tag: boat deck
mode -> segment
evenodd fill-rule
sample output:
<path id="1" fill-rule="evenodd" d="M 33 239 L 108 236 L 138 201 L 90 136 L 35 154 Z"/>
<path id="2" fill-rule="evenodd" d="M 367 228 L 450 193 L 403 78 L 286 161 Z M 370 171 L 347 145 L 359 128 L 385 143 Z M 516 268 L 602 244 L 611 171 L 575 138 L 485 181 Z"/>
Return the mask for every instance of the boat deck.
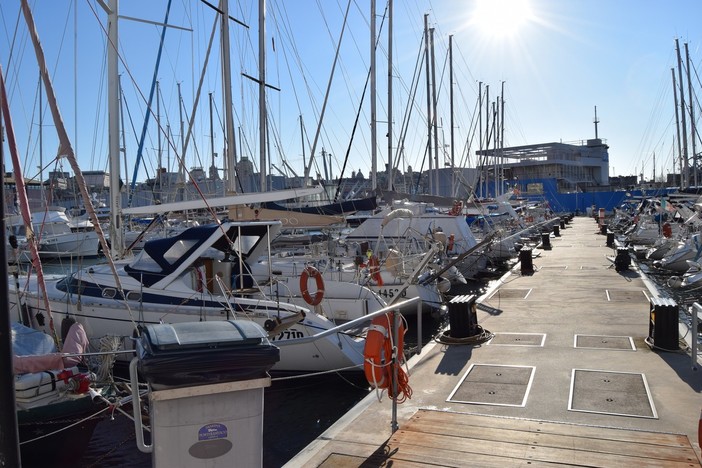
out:
<path id="1" fill-rule="evenodd" d="M 699 466 L 698 426 L 702 404 L 702 372 L 692 362 L 683 340 L 678 351 L 653 350 L 648 346 L 651 300 L 658 295 L 654 285 L 633 266 L 618 273 L 609 258 L 615 255 L 591 218 L 576 218 L 551 241 L 552 248 L 533 259 L 535 274 L 522 276 L 518 267 L 503 277 L 499 285 L 481 300 L 493 310 L 478 310 L 478 323 L 495 336 L 488 342 L 477 345 L 450 345 L 434 342 L 410 360 L 411 399 L 397 407 L 398 431 L 391 432 L 392 405 L 386 395 L 380 403 L 373 392 L 295 457 L 286 466 L 557 466 Z M 682 330 L 681 335 L 690 343 L 690 334 Z"/>

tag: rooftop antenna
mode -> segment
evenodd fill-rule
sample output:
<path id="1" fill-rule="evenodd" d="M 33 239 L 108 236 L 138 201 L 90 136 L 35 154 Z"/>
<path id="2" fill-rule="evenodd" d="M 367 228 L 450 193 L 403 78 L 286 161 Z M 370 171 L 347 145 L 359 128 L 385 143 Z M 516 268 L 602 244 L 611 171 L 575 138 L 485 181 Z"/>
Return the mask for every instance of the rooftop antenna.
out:
<path id="1" fill-rule="evenodd" d="M 595 105 L 594 110 L 595 112 L 595 116 L 593 120 L 595 127 L 595 139 L 598 139 L 598 125 L 599 121 L 597 117 L 597 108 Z"/>

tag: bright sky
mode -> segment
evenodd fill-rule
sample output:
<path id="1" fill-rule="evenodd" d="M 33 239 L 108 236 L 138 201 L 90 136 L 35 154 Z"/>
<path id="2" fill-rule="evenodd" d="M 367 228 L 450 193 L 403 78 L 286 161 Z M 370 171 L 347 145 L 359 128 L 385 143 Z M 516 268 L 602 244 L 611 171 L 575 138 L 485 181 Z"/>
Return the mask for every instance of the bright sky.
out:
<path id="1" fill-rule="evenodd" d="M 496 100 L 504 81 L 505 119 L 505 146 L 594 139 L 593 119 L 596 105 L 600 137 L 610 145 L 610 175 L 653 174 L 654 156 L 657 175 L 670 171 L 677 150 L 671 68 L 676 67 L 675 38 L 679 38 L 684 63 L 684 43 L 688 43 L 695 94 L 699 88 L 702 3 L 692 0 L 433 0 L 395 0 L 393 48 L 393 150 L 402 145 L 400 168 L 428 169 L 425 157 L 427 92 L 423 64 L 419 76 L 414 73 L 423 49 L 424 14 L 433 33 L 440 139 L 446 161 L 451 160 L 449 82 L 447 54 L 449 35 L 453 35 L 454 93 L 454 162 L 472 167 L 479 141 L 475 134 L 479 81 L 488 86 L 490 102 Z M 369 67 L 369 0 L 352 2 L 333 80 L 329 83 L 347 0 L 267 0 L 267 82 L 277 89 L 268 89 L 270 162 L 286 173 L 283 160 L 300 174 L 313 146 L 326 89 L 331 89 L 315 153 L 331 152 L 333 174 L 337 177 L 348 150 L 349 159 L 345 175 L 360 169 L 367 177 L 370 169 L 370 91 L 366 92 L 354 139 L 351 135 Z M 83 170 L 107 170 L 107 126 L 104 12 L 95 0 L 30 0 L 64 119 Z M 208 6 L 191 0 L 173 0 L 169 23 L 193 30 L 168 29 L 159 73 L 162 127 L 170 126 L 172 147 L 168 152 L 163 141 L 162 164 L 174 170 L 175 153 L 181 153 L 181 120 L 191 115 L 215 14 Z M 17 0 L 0 2 L 0 62 L 6 80 L 19 147 L 25 166 L 25 176 L 37 177 L 40 162 L 38 136 L 37 66 Z M 124 19 L 119 22 L 126 150 L 122 158 L 131 178 L 155 64 L 161 28 Z M 258 76 L 258 2 L 243 0 L 230 3 L 230 15 L 247 24 L 248 28 L 230 22 L 237 151 L 258 163 L 258 87 L 241 73 Z M 222 167 L 223 130 L 219 37 L 217 31 L 193 126 L 193 142 L 186 151 L 186 166 L 211 166 L 209 92 L 214 96 L 214 142 L 217 167 Z M 384 22 L 377 56 L 378 168 L 384 168 L 388 154 L 387 26 Z M 120 14 L 162 23 L 168 0 L 120 0 Z M 153 175 L 158 164 L 158 139 L 152 115 L 139 180 Z M 56 141 L 48 111 L 44 111 L 42 165 L 54 170 Z M 385 3 L 377 0 L 378 29 L 384 19 Z M 320 160 L 311 172 L 324 174 Z M 178 106 L 178 82 L 182 93 L 182 112 Z M 696 120 L 702 113 L 695 100 Z M 300 115 L 304 126 L 304 145 L 300 127 Z"/>

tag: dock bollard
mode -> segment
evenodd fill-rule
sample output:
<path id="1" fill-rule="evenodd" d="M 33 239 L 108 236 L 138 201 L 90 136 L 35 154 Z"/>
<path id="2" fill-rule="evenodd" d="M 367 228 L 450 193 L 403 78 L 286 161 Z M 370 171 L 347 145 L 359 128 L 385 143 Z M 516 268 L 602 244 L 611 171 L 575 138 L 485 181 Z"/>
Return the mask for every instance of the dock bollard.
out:
<path id="1" fill-rule="evenodd" d="M 564 229 L 567 227 L 565 226 L 566 222 L 565 218 L 561 217 L 559 222 L 560 228 L 560 229 Z"/>
<path id="2" fill-rule="evenodd" d="M 618 272 L 628 270 L 629 266 L 630 266 L 631 260 L 628 250 L 629 249 L 625 247 L 617 248 L 617 253 L 614 261 L 615 269 Z"/>
<path id="3" fill-rule="evenodd" d="M 553 228 L 553 232 L 555 237 L 560 237 L 560 229 L 559 225 L 554 225 Z"/>
<path id="4" fill-rule="evenodd" d="M 521 275 L 532 275 L 534 272 L 533 262 L 532 255 L 532 247 L 523 247 L 519 252 L 519 257 L 521 268 Z"/>
<path id="5" fill-rule="evenodd" d="M 671 298 L 651 297 L 650 302 L 649 342 L 654 348 L 665 351 L 678 351 L 679 347 L 679 338 L 678 325 L 679 317 L 678 304 Z"/>
<path id="6" fill-rule="evenodd" d="M 607 237 L 606 246 L 612 248 L 614 245 L 614 233 L 609 231 L 607 233 Z"/>
<path id="7" fill-rule="evenodd" d="M 605 235 L 607 234 L 608 226 L 606 223 L 602 223 L 600 226 L 600 234 Z"/>
<path id="8" fill-rule="evenodd" d="M 546 231 L 547 232 L 542 232 L 541 236 L 542 244 L 542 249 L 547 250 L 551 250 L 550 236 L 550 232 Z"/>
<path id="9" fill-rule="evenodd" d="M 452 298 L 448 304 L 449 326 L 451 338 L 465 338 L 474 336 L 480 333 L 478 327 L 477 314 L 475 302 L 477 298 L 475 295 L 462 295 Z"/>

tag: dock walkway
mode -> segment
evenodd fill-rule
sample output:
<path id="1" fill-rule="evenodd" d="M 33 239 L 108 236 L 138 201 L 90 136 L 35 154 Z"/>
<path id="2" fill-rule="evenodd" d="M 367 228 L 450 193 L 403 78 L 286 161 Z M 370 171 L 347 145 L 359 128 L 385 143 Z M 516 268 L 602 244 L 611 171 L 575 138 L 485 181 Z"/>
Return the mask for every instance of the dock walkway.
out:
<path id="1" fill-rule="evenodd" d="M 432 343 L 410 361 L 411 399 L 398 406 L 398 431 L 391 433 L 391 403 L 386 395 L 380 403 L 373 392 L 295 457 L 286 466 L 592 466 L 699 466 L 698 426 L 702 407 L 702 371 L 693 369 L 689 353 L 652 350 L 645 341 L 649 334 L 650 301 L 658 292 L 635 267 L 617 273 L 608 257 L 615 255 L 591 218 L 575 218 L 557 237 L 550 237 L 552 248 L 533 259 L 534 275 L 522 275 L 517 267 L 501 279 L 499 286 L 480 300 L 494 310 L 478 312 L 478 324 L 495 335 L 490 342 L 475 346 Z"/>

